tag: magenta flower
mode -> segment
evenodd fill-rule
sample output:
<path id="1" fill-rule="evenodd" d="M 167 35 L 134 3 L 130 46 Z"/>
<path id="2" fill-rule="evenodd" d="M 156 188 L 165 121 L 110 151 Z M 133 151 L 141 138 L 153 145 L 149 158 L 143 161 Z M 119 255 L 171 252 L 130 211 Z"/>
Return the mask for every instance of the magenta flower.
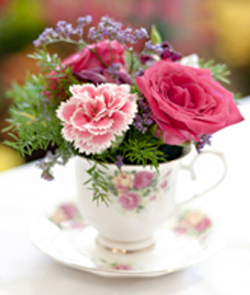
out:
<path id="1" fill-rule="evenodd" d="M 151 183 L 154 177 L 154 173 L 147 171 L 140 171 L 135 174 L 134 188 L 139 189 L 150 186 Z"/>
<path id="2" fill-rule="evenodd" d="M 128 130 L 129 126 L 132 122 L 137 110 L 136 100 L 138 96 L 130 93 L 130 85 L 119 85 L 109 83 L 96 86 L 92 84 L 74 85 L 69 88 L 73 96 L 65 102 L 61 103 L 57 111 L 58 118 L 62 120 L 64 126 L 62 130 L 62 133 L 65 139 L 74 143 L 75 147 L 82 153 L 83 152 L 87 154 L 96 153 L 100 153 L 111 146 L 111 142 L 115 140 L 115 136 L 121 136 L 124 131 Z"/>
<path id="3" fill-rule="evenodd" d="M 127 210 L 132 210 L 136 208 L 137 208 L 140 203 L 140 197 L 134 192 L 128 192 L 121 195 L 121 196 L 118 201 L 120 202 L 124 209 L 125 208 Z"/>

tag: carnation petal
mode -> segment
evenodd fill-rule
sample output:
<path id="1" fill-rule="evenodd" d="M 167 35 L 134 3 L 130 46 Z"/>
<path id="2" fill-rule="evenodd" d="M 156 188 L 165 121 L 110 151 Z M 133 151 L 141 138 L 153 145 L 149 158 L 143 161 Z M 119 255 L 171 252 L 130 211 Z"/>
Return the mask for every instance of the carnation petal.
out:
<path id="1" fill-rule="evenodd" d="M 112 125 L 112 121 L 110 119 L 106 118 L 102 119 L 98 121 L 93 121 L 88 124 L 88 128 L 92 129 L 96 130 L 95 129 L 99 130 L 100 128 L 100 130 L 105 129 L 109 129 Z"/>
<path id="2" fill-rule="evenodd" d="M 74 85 L 70 86 L 69 90 L 74 96 L 75 97 L 82 99 L 89 98 L 91 97 L 92 98 L 95 96 L 96 92 L 96 87 L 92 84 L 86 84 L 82 85 Z"/>
<path id="3" fill-rule="evenodd" d="M 66 124 L 63 128 L 62 131 L 62 133 L 65 139 L 69 141 L 71 141 L 75 140 L 75 128 L 71 125 Z"/>
<path id="4" fill-rule="evenodd" d="M 124 106 L 119 110 L 122 112 L 126 114 L 127 116 L 128 117 L 133 119 L 135 116 L 135 114 L 137 110 L 137 105 L 135 101 L 129 101 L 124 104 Z"/>
<path id="5" fill-rule="evenodd" d="M 74 114 L 71 119 L 71 121 L 74 127 L 75 127 L 81 130 L 82 129 L 86 126 L 85 125 L 89 123 L 90 122 L 90 118 L 84 113 L 82 109 L 78 109 Z"/>
<path id="6" fill-rule="evenodd" d="M 111 144 L 111 140 L 113 139 L 113 135 L 110 133 L 106 133 L 106 134 L 94 136 L 93 137 L 92 139 L 93 145 L 98 146 L 105 146 L 105 148 L 109 147 Z"/>
<path id="7" fill-rule="evenodd" d="M 67 123 L 70 123 L 70 119 L 73 115 L 76 109 L 76 105 L 70 101 L 66 102 L 62 102 L 56 112 L 57 113 L 57 117 L 61 120 Z"/>
<path id="8" fill-rule="evenodd" d="M 118 135 L 121 135 L 123 130 L 124 131 L 127 130 L 128 126 L 126 116 L 124 113 L 117 111 L 118 112 L 114 112 L 111 118 L 113 119 L 112 130 L 112 132 Z"/>
<path id="9" fill-rule="evenodd" d="M 81 131 L 76 129 L 75 132 L 75 139 L 79 141 L 86 141 L 91 139 L 93 135 L 93 134 L 88 131 Z"/>

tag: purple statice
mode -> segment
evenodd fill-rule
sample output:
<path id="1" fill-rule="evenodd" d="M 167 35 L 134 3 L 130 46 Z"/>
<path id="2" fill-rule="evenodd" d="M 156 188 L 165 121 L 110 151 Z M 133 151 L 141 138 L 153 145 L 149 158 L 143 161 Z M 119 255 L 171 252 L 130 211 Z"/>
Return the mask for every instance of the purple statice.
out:
<path id="1" fill-rule="evenodd" d="M 211 140 L 212 136 L 208 134 L 205 134 L 200 137 L 200 141 L 196 143 L 196 149 L 198 153 L 201 153 L 202 150 L 206 144 L 211 145 Z"/>
<path id="2" fill-rule="evenodd" d="M 139 109 L 140 111 L 136 116 L 134 120 L 134 124 L 135 128 L 143 133 L 144 133 L 147 131 L 147 127 L 151 125 L 154 122 L 152 118 L 152 113 L 150 107 L 146 101 L 142 98 L 139 98 L 138 102 L 139 104 Z"/>
<path id="3" fill-rule="evenodd" d="M 89 30 L 88 35 L 88 37 L 91 41 L 98 42 L 102 40 L 103 40 L 104 37 L 103 34 L 98 31 L 97 31 L 95 27 L 91 27 Z"/>
<path id="4" fill-rule="evenodd" d="M 160 44 L 152 44 L 152 41 L 149 41 L 145 43 L 145 50 L 153 53 L 159 55 L 161 59 L 169 59 L 173 61 L 174 62 L 179 60 L 182 58 L 182 54 L 172 49 L 169 43 L 168 42 L 164 42 Z M 141 55 L 141 62 L 142 64 L 146 63 L 149 59 L 150 54 L 145 53 Z"/>
<path id="5" fill-rule="evenodd" d="M 46 28 L 40 36 L 39 36 L 37 40 L 33 41 L 34 47 L 35 45 L 37 47 L 42 46 L 51 42 L 59 37 L 58 33 L 51 28 Z"/>
<path id="6" fill-rule="evenodd" d="M 136 129 L 143 133 L 145 133 L 147 129 L 144 125 L 143 123 L 143 119 L 141 115 L 137 114 L 134 120 L 134 125 Z"/>
<path id="7" fill-rule="evenodd" d="M 149 42 L 148 40 L 145 44 L 145 47 L 146 51 L 150 51 L 156 54 L 161 55 L 163 51 L 163 49 L 161 45 L 162 44 L 152 44 L 152 43 L 151 39 Z"/>
<path id="8" fill-rule="evenodd" d="M 77 22 L 78 24 L 76 28 L 74 28 L 72 24 L 68 23 L 65 21 L 58 21 L 55 30 L 52 28 L 46 28 L 42 34 L 32 43 L 37 47 L 38 47 L 55 42 L 60 41 L 65 41 L 70 42 L 68 41 L 76 42 L 71 39 L 72 35 L 77 35 L 80 39 L 82 41 L 81 37 L 82 38 L 84 31 L 84 27 L 89 24 L 92 20 L 92 16 L 84 16 L 86 17 L 82 17 L 78 18 Z"/>
<path id="9" fill-rule="evenodd" d="M 144 70 L 142 68 L 138 68 L 140 69 L 135 73 L 135 77 L 140 77 L 144 75 Z"/>
<path id="10" fill-rule="evenodd" d="M 92 22 L 92 16 L 88 15 L 84 17 L 79 17 L 77 20 L 78 25 L 83 26 L 81 27 L 88 25 Z"/>
<path id="11" fill-rule="evenodd" d="M 121 65 L 117 63 L 118 64 L 113 64 L 104 71 L 107 72 L 111 79 L 115 80 L 118 85 L 122 84 L 126 84 L 133 85 L 133 82 L 131 77 L 128 73 L 124 71 L 120 71 L 121 67 Z"/>
<path id="12" fill-rule="evenodd" d="M 45 157 L 39 161 L 38 160 L 37 167 L 41 169 L 42 171 L 41 177 L 46 180 L 50 181 L 54 179 L 54 177 L 51 170 L 57 164 L 61 165 L 65 165 L 67 162 L 69 158 L 69 156 L 62 156 L 57 153 L 54 154 L 50 151 L 48 151 Z"/>
<path id="13" fill-rule="evenodd" d="M 118 168 L 121 169 L 121 168 L 124 164 L 123 161 L 123 157 L 120 155 L 118 155 L 116 156 L 117 160 L 115 163 Z"/>
<path id="14" fill-rule="evenodd" d="M 125 29 L 121 28 L 123 27 L 122 23 L 118 22 L 117 22 L 113 19 L 107 16 L 103 17 L 102 17 L 99 23 L 96 28 L 90 28 L 88 36 L 89 39 L 93 41 L 97 42 L 104 39 L 104 38 L 108 38 L 110 40 L 116 40 L 120 43 L 125 45 L 129 44 L 133 44 L 137 43 L 140 39 L 144 38 L 148 38 L 148 33 L 146 29 L 144 28 L 135 29 L 135 30 L 130 27 L 124 28 Z"/>
<path id="15" fill-rule="evenodd" d="M 97 27 L 98 28 L 92 27 L 91 27 L 88 34 L 88 38 L 93 41 L 97 42 L 104 39 L 106 37 L 107 37 L 111 40 L 119 39 L 117 37 L 122 27 L 122 24 L 113 20 L 112 18 L 105 16 L 106 17 L 102 17 Z"/>
<path id="16" fill-rule="evenodd" d="M 136 29 L 134 32 L 135 39 L 138 41 L 141 39 L 145 38 L 149 38 L 149 36 L 147 30 L 144 28 L 139 28 L 141 29 Z"/>

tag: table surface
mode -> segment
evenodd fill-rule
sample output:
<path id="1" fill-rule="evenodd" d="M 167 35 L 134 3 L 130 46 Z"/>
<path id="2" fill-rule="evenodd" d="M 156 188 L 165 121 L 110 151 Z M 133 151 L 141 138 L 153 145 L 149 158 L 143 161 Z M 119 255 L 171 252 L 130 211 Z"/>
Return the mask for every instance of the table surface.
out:
<path id="1" fill-rule="evenodd" d="M 40 209 L 74 194 L 73 161 L 66 167 L 57 167 L 55 172 L 56 180 L 50 183 L 40 179 L 40 171 L 36 168 L 34 163 L 28 164 L 0 173 L 0 295 L 32 295 L 97 294 L 108 295 L 132 294 L 145 295 L 149 294 L 188 295 L 250 295 L 250 216 L 249 212 L 250 204 L 249 174 L 250 160 L 249 148 L 250 112 L 250 98 L 241 99 L 239 107 L 246 120 L 238 124 L 225 129 L 214 135 L 212 149 L 224 152 L 228 166 L 228 172 L 224 181 L 212 192 L 206 194 L 200 202 L 212 212 L 219 222 L 228 241 L 224 248 L 214 256 L 199 264 L 176 273 L 155 278 L 104 278 L 60 265 L 39 251 L 32 243 L 29 236 L 29 226 L 32 219 Z M 72 171 L 69 176 L 68 171 Z"/>

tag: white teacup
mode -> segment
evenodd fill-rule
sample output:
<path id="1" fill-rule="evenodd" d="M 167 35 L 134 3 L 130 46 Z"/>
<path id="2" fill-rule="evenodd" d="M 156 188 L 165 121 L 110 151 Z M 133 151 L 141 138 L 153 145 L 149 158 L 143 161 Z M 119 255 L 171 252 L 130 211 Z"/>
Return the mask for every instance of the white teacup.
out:
<path id="1" fill-rule="evenodd" d="M 190 166 L 183 166 L 182 161 L 190 152 L 190 147 L 186 147 L 181 157 L 175 160 L 159 165 L 159 173 L 149 166 L 144 167 L 137 165 L 123 165 L 121 173 L 114 164 L 107 165 L 106 176 L 109 186 L 109 197 L 110 201 L 109 206 L 102 202 L 92 201 L 93 197 L 93 192 L 91 189 L 91 183 L 84 185 L 85 181 L 89 179 L 89 175 L 86 171 L 92 166 L 91 162 L 83 157 L 76 157 L 76 164 L 77 199 L 80 211 L 83 215 L 98 232 L 98 241 L 101 245 L 114 251 L 119 251 L 126 252 L 140 250 L 152 246 L 154 242 L 153 237 L 154 231 L 167 221 L 167 220 L 182 204 L 190 201 L 202 195 L 208 191 L 214 188 L 223 180 L 226 173 L 226 164 L 223 156 L 219 153 L 211 151 L 203 153 L 211 153 L 219 157 L 224 164 L 224 171 L 217 183 L 203 193 L 194 195 L 180 204 L 176 202 L 175 194 L 177 177 L 180 169 L 188 169 L 194 176 L 193 166 L 199 156 L 194 157 Z"/>

